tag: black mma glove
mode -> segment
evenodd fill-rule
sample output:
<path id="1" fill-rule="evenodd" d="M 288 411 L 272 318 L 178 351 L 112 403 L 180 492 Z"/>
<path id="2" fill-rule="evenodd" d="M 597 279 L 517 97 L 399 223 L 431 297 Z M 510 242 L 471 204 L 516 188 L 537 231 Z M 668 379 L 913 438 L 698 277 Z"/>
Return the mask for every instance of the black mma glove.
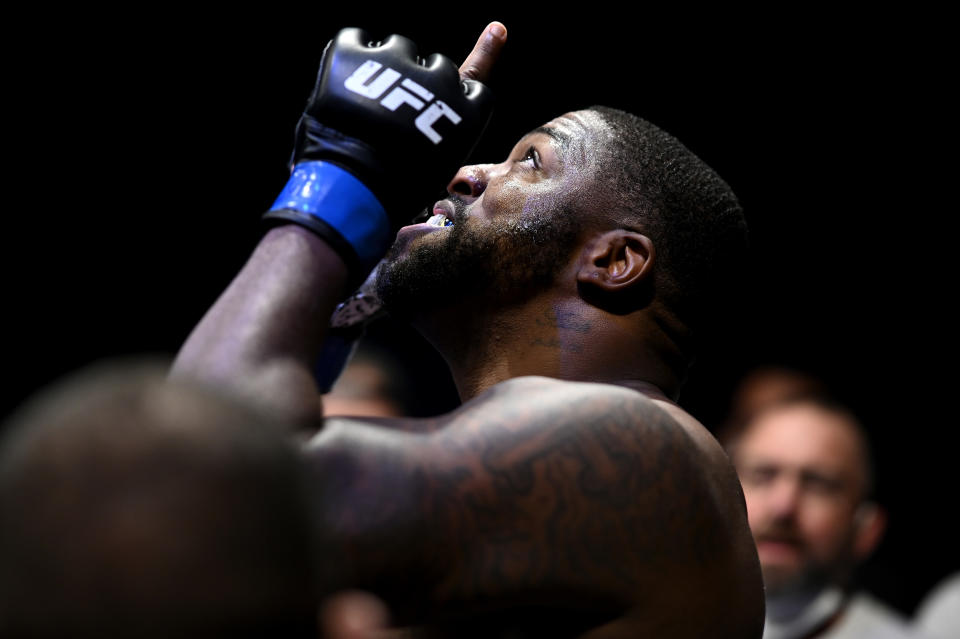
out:
<path id="1" fill-rule="evenodd" d="M 422 60 L 413 41 L 396 34 L 376 43 L 364 30 L 349 28 L 341 30 L 324 50 L 315 87 L 298 124 L 292 160 L 292 177 L 265 218 L 295 222 L 316 231 L 341 255 L 350 270 L 354 286 L 363 280 L 389 247 L 398 228 L 408 223 L 422 209 L 431 193 L 441 190 L 467 157 L 486 126 L 492 111 L 492 93 L 480 82 L 461 79 L 456 64 L 438 53 Z"/>

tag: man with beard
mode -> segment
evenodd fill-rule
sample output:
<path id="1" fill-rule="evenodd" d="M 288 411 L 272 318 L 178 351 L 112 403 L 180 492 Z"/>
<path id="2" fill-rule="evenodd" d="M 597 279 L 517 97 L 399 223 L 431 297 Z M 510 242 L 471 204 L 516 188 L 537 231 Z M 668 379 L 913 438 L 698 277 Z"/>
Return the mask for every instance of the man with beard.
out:
<path id="1" fill-rule="evenodd" d="M 402 60 L 375 57 L 401 40 L 368 43 L 366 34 L 341 33 L 325 54 L 318 83 L 299 130 L 291 184 L 268 215 L 275 221 L 244 268 L 187 340 L 172 373 L 221 384 L 311 432 L 302 449 L 312 474 L 315 539 L 323 594 L 361 588 L 385 600 L 398 626 L 416 626 L 432 636 L 760 637 L 763 615 L 761 579 L 736 472 L 711 434 L 673 401 L 692 354 L 693 330 L 709 305 L 703 296 L 730 277 L 725 265 L 742 254 L 745 230 L 741 210 L 728 185 L 673 137 L 632 115 L 601 107 L 567 113 L 525 135 L 501 163 L 462 167 L 448 183 L 449 197 L 431 206 L 431 222 L 400 227 L 389 255 L 379 268 L 377 290 L 391 312 L 412 321 L 447 360 L 464 404 L 434 419 L 323 419 L 313 370 L 334 308 L 382 256 L 383 211 L 403 210 L 401 199 L 431 191 L 421 175 L 434 158 L 384 165 L 374 132 L 391 116 L 354 99 L 346 109 L 338 93 L 362 72 L 366 85 L 353 87 L 379 99 L 389 88 L 370 73 L 399 69 L 418 78 L 410 92 L 441 96 L 445 84 L 427 76 Z M 493 23 L 459 71 L 464 78 L 483 80 L 506 37 L 501 25 Z M 460 114 L 471 112 L 478 89 L 468 84 L 442 98 Z M 362 64 L 336 75 L 353 50 Z M 328 117 L 344 129 L 361 118 L 365 125 L 331 133 Z"/>
<path id="2" fill-rule="evenodd" d="M 764 638 L 799 639 L 809 637 L 893 639 L 913 636 L 898 615 L 867 595 L 851 593 L 852 570 L 874 550 L 881 538 L 887 520 L 882 509 L 871 500 L 872 464 L 867 438 L 858 421 L 845 408 L 813 396 L 776 404 L 755 416 L 734 439 L 729 447 L 744 488 L 750 525 L 757 545 L 766 589 L 767 616 Z"/>

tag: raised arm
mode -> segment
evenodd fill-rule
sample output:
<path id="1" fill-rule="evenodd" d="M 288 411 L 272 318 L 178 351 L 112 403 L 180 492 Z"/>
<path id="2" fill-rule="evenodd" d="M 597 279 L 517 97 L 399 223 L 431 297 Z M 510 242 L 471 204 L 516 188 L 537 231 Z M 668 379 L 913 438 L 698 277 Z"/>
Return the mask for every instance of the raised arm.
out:
<path id="1" fill-rule="evenodd" d="M 394 231 L 417 213 L 410 207 L 442 186 L 462 161 L 484 126 L 489 112 L 489 96 L 479 81 L 486 78 L 507 36 L 500 23 L 490 23 L 458 73 L 447 59 L 431 55 L 426 66 L 418 65 L 414 43 L 394 35 L 376 46 L 367 46 L 372 39 L 359 30 L 342 30 L 325 51 L 317 84 L 298 125 L 292 177 L 268 216 L 279 224 L 266 234 L 245 266 L 190 335 L 175 361 L 171 374 L 228 387 L 282 417 L 300 423 L 317 423 L 321 414 L 319 395 L 312 372 L 334 308 L 365 276 L 390 245 Z M 402 87 L 408 79 L 438 98 L 431 104 Z M 456 109 L 460 123 L 453 127 L 446 121 L 449 109 Z M 441 141 L 430 137 L 426 131 L 444 131 Z M 382 106 L 393 95 L 393 110 Z M 461 88 L 461 78 L 469 86 L 466 94 Z"/>

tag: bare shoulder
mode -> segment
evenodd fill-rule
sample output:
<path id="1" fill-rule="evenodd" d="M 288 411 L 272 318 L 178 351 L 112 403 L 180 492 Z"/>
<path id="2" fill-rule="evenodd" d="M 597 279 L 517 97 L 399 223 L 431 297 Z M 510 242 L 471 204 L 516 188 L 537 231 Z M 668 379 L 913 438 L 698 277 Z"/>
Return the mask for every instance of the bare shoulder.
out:
<path id="1" fill-rule="evenodd" d="M 544 377 L 529 376 L 516 378 L 500 383 L 450 415 L 445 426 L 451 426 L 450 431 L 460 434 L 463 430 L 482 429 L 488 435 L 502 430 L 511 433 L 510 443 L 514 443 L 514 437 L 525 433 L 531 435 L 548 433 L 555 439 L 589 437 L 611 433 L 624 442 L 631 441 L 650 451 L 662 446 L 686 452 L 695 463 L 694 472 L 719 470 L 736 483 L 728 458 L 711 434 L 691 415 L 659 394 L 648 394 L 613 384 L 567 381 Z"/>
<path id="2" fill-rule="evenodd" d="M 655 400 L 634 390 L 610 384 L 568 381 L 545 377 L 529 376 L 514 378 L 498 384 L 464 405 L 451 415 L 452 421 L 492 418 L 496 421 L 513 423 L 519 427 L 544 425 L 559 426 L 567 423 L 571 426 L 586 426 L 581 420 L 586 417 L 607 421 L 619 419 L 621 425 L 633 424 L 637 427 L 673 418 Z M 570 420 L 540 422 L 541 418 L 559 419 L 565 417 Z"/>
<path id="3" fill-rule="evenodd" d="M 668 401 L 613 385 L 524 377 L 503 382 L 460 409 L 449 432 L 457 434 L 455 447 L 466 446 L 479 454 L 464 475 L 473 478 L 472 490 L 494 501 L 511 500 L 515 507 L 502 511 L 515 521 L 518 515 L 531 535 L 521 552 L 530 561 L 543 554 L 541 568 L 556 588 L 575 583 L 606 601 L 615 601 L 634 612 L 622 623 L 635 630 L 661 627 L 669 636 L 754 636 L 762 629 L 763 607 L 759 568 L 736 472 L 715 440 L 695 419 Z M 674 626 L 679 619 L 692 625 L 688 630 Z M 630 620 L 642 619 L 640 627 Z"/>
<path id="4" fill-rule="evenodd" d="M 759 569 L 735 472 L 712 438 L 692 417 L 661 399 L 616 386 L 524 376 L 498 384 L 419 433 L 401 425 L 344 423 L 328 432 L 327 444 L 350 443 L 348 457 L 325 458 L 333 481 L 350 489 L 336 498 L 335 520 L 357 546 L 357 529 L 368 530 L 371 542 L 356 554 L 364 561 L 376 556 L 405 557 L 395 570 L 408 594 L 412 567 L 430 578 L 421 591 L 443 610 L 548 609 L 585 620 L 605 619 L 614 625 L 592 624 L 603 636 L 754 637 L 762 626 L 763 606 Z M 351 505 L 372 503 L 375 486 L 377 508 L 360 513 Z M 382 581 L 385 567 L 380 561 L 366 572 Z"/>
<path id="5" fill-rule="evenodd" d="M 690 516 L 711 511 L 720 522 L 738 527 L 738 534 L 746 531 L 745 506 L 735 470 L 717 441 L 693 416 L 665 398 L 610 384 L 566 381 L 543 377 L 519 377 L 499 384 L 452 414 L 447 432 L 461 444 L 468 443 L 477 450 L 487 446 L 501 450 L 512 463 L 526 449 L 540 461 L 576 455 L 584 465 L 580 478 L 605 472 L 609 482 L 605 494 L 612 496 L 622 493 L 632 500 L 649 488 L 655 487 L 655 495 L 678 516 L 676 506 L 686 500 L 700 499 L 704 503 L 691 504 Z M 644 510 L 647 515 L 657 511 Z"/>

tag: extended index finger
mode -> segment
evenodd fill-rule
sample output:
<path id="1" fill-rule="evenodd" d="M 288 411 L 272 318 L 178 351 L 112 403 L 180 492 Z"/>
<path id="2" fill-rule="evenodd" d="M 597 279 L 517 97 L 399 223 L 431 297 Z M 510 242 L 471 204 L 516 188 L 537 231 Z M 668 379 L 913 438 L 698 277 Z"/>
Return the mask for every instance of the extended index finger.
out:
<path id="1" fill-rule="evenodd" d="M 462 78 L 484 82 L 488 78 L 493 65 L 498 57 L 507 37 L 506 27 L 501 23 L 496 21 L 487 25 L 471 52 L 460 67 L 459 71 Z"/>

